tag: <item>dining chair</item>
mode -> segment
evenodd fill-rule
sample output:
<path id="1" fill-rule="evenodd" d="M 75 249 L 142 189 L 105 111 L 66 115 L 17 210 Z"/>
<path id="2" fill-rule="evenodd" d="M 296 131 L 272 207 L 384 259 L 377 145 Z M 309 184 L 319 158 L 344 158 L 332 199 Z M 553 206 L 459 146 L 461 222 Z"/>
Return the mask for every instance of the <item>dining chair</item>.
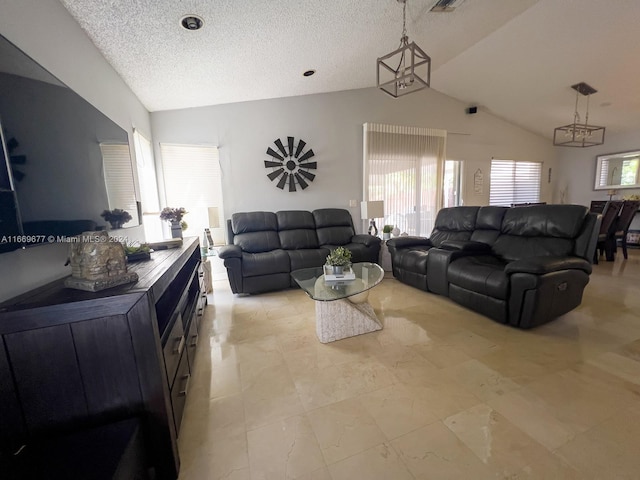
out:
<path id="1" fill-rule="evenodd" d="M 605 207 L 608 201 L 606 200 L 592 200 L 590 206 L 590 212 L 593 213 L 599 213 L 599 214 L 603 213 Z"/>
<path id="2" fill-rule="evenodd" d="M 602 221 L 598 236 L 598 240 L 593 263 L 598 265 L 598 259 L 604 251 L 606 254 L 607 261 L 613 261 L 615 249 L 615 240 L 614 236 L 617 219 L 623 204 L 623 201 L 608 201 L 602 214 Z"/>
<path id="3" fill-rule="evenodd" d="M 626 200 L 624 202 L 616 223 L 614 234 L 614 252 L 617 245 L 617 241 L 619 240 L 622 248 L 624 259 L 628 259 L 627 250 L 627 237 L 628 231 L 633 220 L 640 207 L 640 201 L 634 201 Z"/>

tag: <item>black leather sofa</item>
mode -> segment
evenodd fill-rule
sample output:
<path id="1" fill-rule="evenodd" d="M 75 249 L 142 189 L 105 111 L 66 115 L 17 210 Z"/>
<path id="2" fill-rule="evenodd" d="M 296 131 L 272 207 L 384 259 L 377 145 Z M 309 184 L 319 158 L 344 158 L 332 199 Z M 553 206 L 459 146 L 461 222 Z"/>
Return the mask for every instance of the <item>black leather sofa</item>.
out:
<path id="1" fill-rule="evenodd" d="M 290 272 L 298 269 L 322 266 L 331 250 L 341 245 L 352 251 L 352 262 L 378 262 L 381 240 L 371 235 L 356 234 L 349 210 L 326 208 L 312 211 L 246 212 L 234 213 L 227 224 L 228 245 L 221 247 L 218 253 L 224 261 L 230 284 L 233 293 L 257 293 L 283 289 L 298 286 L 290 276 Z"/>
<path id="2" fill-rule="evenodd" d="M 584 289 L 588 283 L 601 217 L 588 211 L 587 207 L 576 205 L 537 205 L 522 207 L 456 207 L 442 209 L 437 215 L 434 228 L 429 238 L 417 237 L 400 237 L 386 241 L 391 255 L 394 276 L 399 280 L 420 289 L 447 296 L 453 301 L 502 323 L 521 328 L 530 328 L 550 321 L 580 305 Z"/>

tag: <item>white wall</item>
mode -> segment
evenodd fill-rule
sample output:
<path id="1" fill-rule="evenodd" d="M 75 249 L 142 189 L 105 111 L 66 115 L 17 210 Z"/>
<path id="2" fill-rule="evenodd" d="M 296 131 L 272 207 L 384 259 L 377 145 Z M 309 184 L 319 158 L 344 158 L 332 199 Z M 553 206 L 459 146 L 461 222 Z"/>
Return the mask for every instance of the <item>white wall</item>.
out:
<path id="1" fill-rule="evenodd" d="M 76 22 L 57 0 L 12 0 L 0 2 L 0 33 L 67 85 L 83 97 L 128 132 L 131 140 L 132 127 L 136 127 L 150 137 L 151 131 L 148 112 L 96 48 Z M 30 248 L 0 255 L 0 301 L 71 273 L 69 267 L 64 267 L 69 247 L 63 243 Z M 143 238 L 142 226 L 117 232 L 133 239 Z"/>
<path id="2" fill-rule="evenodd" d="M 596 167 L 596 156 L 606 154 L 615 153 L 640 149 L 640 130 L 634 132 L 630 132 L 613 135 L 607 134 L 603 145 L 585 148 L 554 147 L 558 150 L 558 175 L 556 191 L 553 196 L 558 196 L 562 188 L 567 190 L 567 203 L 575 203 L 589 206 L 591 200 L 608 200 L 607 190 L 594 190 Z M 626 195 L 635 194 L 640 194 L 640 189 L 620 189 L 617 200 Z"/>
<path id="3" fill-rule="evenodd" d="M 222 171 L 225 219 L 235 212 L 258 210 L 275 211 L 283 209 L 313 209 L 325 207 L 349 208 L 357 225 L 360 216 L 359 207 L 350 209 L 349 200 L 362 200 L 362 127 L 365 122 L 372 122 L 448 129 L 447 152 L 448 159 L 465 161 L 463 197 L 466 205 L 487 205 L 489 200 L 490 158 L 543 161 L 542 201 L 551 201 L 554 181 L 547 183 L 547 168 L 554 168 L 555 152 L 550 141 L 520 128 L 480 110 L 474 115 L 466 115 L 466 105 L 434 90 L 426 90 L 395 100 L 374 88 L 171 111 L 151 113 L 156 160 L 160 159 L 159 142 L 219 144 Z M 291 193 L 279 189 L 267 177 L 263 162 L 267 159 L 266 150 L 278 138 L 286 139 L 287 135 L 305 140 L 315 153 L 318 164 L 317 177 L 307 190 Z M 484 175 L 484 189 L 481 195 L 474 195 L 473 174 L 480 168 Z"/>

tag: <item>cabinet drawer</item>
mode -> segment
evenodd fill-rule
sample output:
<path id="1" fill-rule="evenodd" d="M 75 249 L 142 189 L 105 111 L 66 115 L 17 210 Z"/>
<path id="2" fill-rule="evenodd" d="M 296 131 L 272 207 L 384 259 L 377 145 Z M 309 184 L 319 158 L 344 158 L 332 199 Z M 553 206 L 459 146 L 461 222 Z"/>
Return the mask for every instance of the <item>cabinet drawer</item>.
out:
<path id="1" fill-rule="evenodd" d="M 190 378 L 189 365 L 186 352 L 180 358 L 179 365 L 175 379 L 171 388 L 171 398 L 173 409 L 173 414 L 176 432 L 179 432 L 181 422 L 187 394 Z"/>
<path id="2" fill-rule="evenodd" d="M 191 321 L 188 334 L 187 335 L 187 349 L 189 363 L 191 371 L 193 371 L 195 359 L 197 343 L 198 339 L 198 323 L 200 318 L 196 315 L 194 315 Z"/>
<path id="3" fill-rule="evenodd" d="M 182 352 L 186 344 L 186 339 L 184 333 L 182 318 L 180 313 L 177 313 L 176 318 L 166 342 L 163 352 L 167 376 L 168 385 L 172 384 L 174 380 Z"/>

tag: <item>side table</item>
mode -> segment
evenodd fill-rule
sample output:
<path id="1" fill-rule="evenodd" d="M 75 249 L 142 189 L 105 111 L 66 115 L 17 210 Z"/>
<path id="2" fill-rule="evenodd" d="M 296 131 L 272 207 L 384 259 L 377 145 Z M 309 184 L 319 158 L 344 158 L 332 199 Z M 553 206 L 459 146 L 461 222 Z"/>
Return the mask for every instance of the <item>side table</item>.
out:
<path id="1" fill-rule="evenodd" d="M 381 244 L 380 252 L 379 257 L 379 264 L 385 272 L 392 272 L 391 256 L 385 241 L 384 239 Z"/>

